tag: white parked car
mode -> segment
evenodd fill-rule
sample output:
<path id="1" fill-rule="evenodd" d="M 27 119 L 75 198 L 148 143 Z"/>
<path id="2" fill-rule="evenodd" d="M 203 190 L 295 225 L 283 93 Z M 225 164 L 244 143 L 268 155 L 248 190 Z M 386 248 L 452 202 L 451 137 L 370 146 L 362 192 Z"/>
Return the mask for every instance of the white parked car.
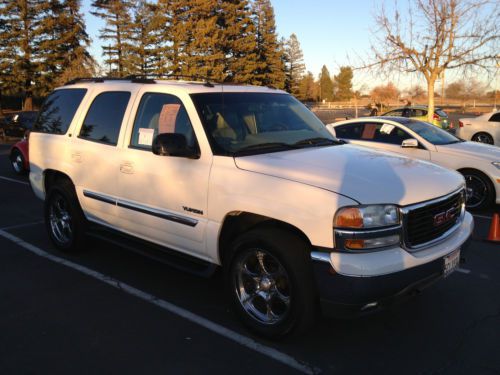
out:
<path id="1" fill-rule="evenodd" d="M 337 137 L 350 143 L 368 147 L 374 149 L 394 152 L 413 158 L 432 162 L 450 169 L 458 171 L 464 176 L 467 186 L 467 207 L 472 209 L 483 208 L 495 203 L 500 203 L 500 148 L 484 144 L 464 141 L 451 134 L 428 123 L 417 120 L 399 117 L 371 117 L 369 118 L 359 118 L 327 125 L 328 129 Z"/>
<path id="2" fill-rule="evenodd" d="M 317 117 L 302 104 L 287 93 L 269 88 L 155 80 L 117 80 L 92 79 L 73 81 L 53 92 L 42 107 L 34 130 L 30 135 L 30 182 L 35 193 L 44 203 L 48 234 L 57 248 L 66 252 L 85 247 L 84 236 L 90 234 L 120 242 L 144 252 L 151 248 L 156 258 L 168 255 L 168 261 L 185 269 L 190 265 L 200 272 L 222 267 L 229 294 L 235 310 L 245 325 L 261 335 L 277 337 L 307 329 L 314 321 L 319 305 L 361 311 L 387 305 L 396 297 L 419 290 L 453 271 L 458 265 L 461 251 L 466 247 L 473 228 L 473 218 L 465 209 L 465 182 L 460 174 L 435 165 L 344 144 L 334 139 Z"/>
<path id="3" fill-rule="evenodd" d="M 470 140 L 483 143 L 500 146 L 500 111 L 483 114 L 474 118 L 463 118 L 459 119 L 459 126 L 456 131 L 457 136 L 465 140 Z"/>

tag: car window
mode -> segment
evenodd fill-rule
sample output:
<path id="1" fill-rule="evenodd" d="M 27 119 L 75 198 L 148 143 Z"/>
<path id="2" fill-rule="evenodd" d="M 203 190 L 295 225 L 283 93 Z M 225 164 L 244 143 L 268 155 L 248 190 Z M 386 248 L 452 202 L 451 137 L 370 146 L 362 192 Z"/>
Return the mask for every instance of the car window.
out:
<path id="1" fill-rule="evenodd" d="M 460 139 L 449 133 L 429 123 L 420 121 L 410 121 L 404 125 L 410 129 L 429 142 L 435 145 L 443 145 L 457 143 L 462 142 Z"/>
<path id="2" fill-rule="evenodd" d="M 362 130 L 364 125 L 361 123 L 353 123 L 351 124 L 343 125 L 335 127 L 335 133 L 337 138 L 344 139 L 358 140 L 361 139 Z"/>
<path id="3" fill-rule="evenodd" d="M 410 117 L 420 117 L 428 115 L 426 110 L 418 109 L 412 109 L 412 113 Z"/>
<path id="4" fill-rule="evenodd" d="M 394 110 L 389 112 L 384 115 L 388 116 L 393 116 L 402 117 L 403 115 L 403 109 L 396 109 L 398 110 Z"/>
<path id="5" fill-rule="evenodd" d="M 439 109 L 435 111 L 436 114 L 441 117 L 448 117 L 447 113 L 440 109 Z"/>
<path id="6" fill-rule="evenodd" d="M 391 124 L 375 123 L 365 123 L 361 136 L 361 140 L 383 143 L 401 145 L 404 140 L 412 138 L 409 134 L 400 128 L 396 126 Z"/>
<path id="7" fill-rule="evenodd" d="M 491 122 L 500 122 L 500 113 L 495 113 L 497 114 L 492 115 L 489 120 Z"/>
<path id="8" fill-rule="evenodd" d="M 34 131 L 55 134 L 65 134 L 67 131 L 75 114 L 87 91 L 86 89 L 60 89 L 51 93 L 45 101 L 40 111 L 34 126 L 33 125 Z"/>
<path id="9" fill-rule="evenodd" d="M 130 145 L 133 147 L 150 150 L 154 137 L 159 134 L 166 133 L 172 133 L 183 134 L 186 138 L 188 146 L 194 149 L 198 148 L 196 138 L 192 126 L 185 108 L 180 99 L 172 95 L 157 93 L 145 93 L 142 97 L 137 113 L 135 121 Z"/>
<path id="10" fill-rule="evenodd" d="M 412 115 L 412 110 L 409 108 L 404 108 L 402 111 L 402 116 L 405 117 L 411 117 Z"/>
<path id="11" fill-rule="evenodd" d="M 130 92 L 106 92 L 98 95 L 94 100 L 88 111 L 82 126 L 79 136 L 81 138 L 113 145 L 117 144 L 122 121 L 131 95 Z"/>

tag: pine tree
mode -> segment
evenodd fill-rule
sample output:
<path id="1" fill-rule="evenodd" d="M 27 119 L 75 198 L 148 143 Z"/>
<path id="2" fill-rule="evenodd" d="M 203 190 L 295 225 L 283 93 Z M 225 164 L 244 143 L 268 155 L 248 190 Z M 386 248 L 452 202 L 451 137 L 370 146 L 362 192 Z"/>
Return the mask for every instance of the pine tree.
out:
<path id="1" fill-rule="evenodd" d="M 131 30 L 131 38 L 132 44 L 130 49 L 132 66 L 131 73 L 138 74 L 145 76 L 149 76 L 153 75 L 155 66 L 155 56 L 157 52 L 158 36 L 154 31 L 154 18 L 155 14 L 153 5 L 143 0 L 139 0 L 134 8 L 134 19 Z"/>
<path id="2" fill-rule="evenodd" d="M 288 78 L 290 91 L 292 94 L 297 96 L 299 94 L 299 90 L 300 82 L 304 74 L 305 70 L 305 66 L 303 60 L 303 53 L 301 49 L 300 44 L 296 35 L 292 33 L 287 42 L 286 47 L 286 51 L 288 62 Z"/>
<path id="3" fill-rule="evenodd" d="M 92 3 L 93 10 L 91 14 L 104 20 L 106 24 L 104 28 L 100 30 L 100 39 L 109 41 L 109 44 L 102 47 L 104 56 L 106 56 L 105 62 L 109 67 L 109 74 L 112 75 L 124 76 L 130 73 L 133 69 L 133 64 L 131 58 L 132 22 L 130 12 L 132 6 L 132 2 L 127 0 L 94 0 Z"/>
<path id="4" fill-rule="evenodd" d="M 353 73 L 352 68 L 347 66 L 342 66 L 338 74 L 334 76 L 335 92 L 335 99 L 342 101 L 348 100 L 353 97 L 352 85 Z"/>
<path id="5" fill-rule="evenodd" d="M 254 0 L 252 10 L 254 20 L 256 36 L 256 70 L 254 73 L 254 79 L 252 83 L 267 86 L 273 86 L 281 89 L 285 87 L 285 74 L 282 58 L 282 53 L 280 44 L 277 38 L 274 11 L 272 6 L 270 0 Z"/>
<path id="6" fill-rule="evenodd" d="M 305 101 L 315 101 L 317 96 L 317 84 L 314 79 L 313 73 L 307 71 L 307 74 L 303 76 L 299 86 L 299 92 L 298 99 Z"/>
<path id="7" fill-rule="evenodd" d="M 319 83 L 320 87 L 320 100 L 332 101 L 333 99 L 333 83 L 331 79 L 330 74 L 326 66 L 324 64 L 323 66 L 320 75 Z"/>

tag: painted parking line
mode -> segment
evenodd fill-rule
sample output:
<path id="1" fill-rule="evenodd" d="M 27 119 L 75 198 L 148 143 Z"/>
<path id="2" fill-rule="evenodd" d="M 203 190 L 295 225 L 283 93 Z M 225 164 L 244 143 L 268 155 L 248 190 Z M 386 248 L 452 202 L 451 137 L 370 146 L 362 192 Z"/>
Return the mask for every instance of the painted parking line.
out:
<path id="1" fill-rule="evenodd" d="M 473 217 L 476 218 L 485 219 L 489 220 L 493 218 L 491 216 L 479 215 L 474 214 Z"/>
<path id="2" fill-rule="evenodd" d="M 40 221 L 33 222 L 16 225 L 9 226 L 1 228 L 0 227 L 0 231 L 5 231 L 23 228 L 31 226 L 33 226 L 41 224 L 45 222 L 44 220 L 40 220 Z"/>
<path id="3" fill-rule="evenodd" d="M 242 346 L 252 350 L 279 362 L 294 369 L 306 374 L 314 374 L 320 371 L 313 367 L 271 347 L 262 344 L 248 337 L 238 333 L 216 323 L 165 300 L 160 299 L 136 288 L 104 274 L 81 265 L 51 254 L 9 233 L 4 230 L 0 229 L 0 236 L 13 242 L 17 245 L 32 253 L 56 263 L 63 265 L 107 284 L 126 293 L 134 296 L 159 307 L 173 314 L 205 328 Z"/>
<path id="4" fill-rule="evenodd" d="M 456 271 L 464 274 L 470 274 L 471 272 L 471 270 L 462 268 L 457 268 Z"/>
<path id="5" fill-rule="evenodd" d="M 23 181 L 6 177 L 2 176 L 0 176 L 0 180 L 1 180 L 17 183 L 25 185 L 31 185 L 27 182 Z"/>

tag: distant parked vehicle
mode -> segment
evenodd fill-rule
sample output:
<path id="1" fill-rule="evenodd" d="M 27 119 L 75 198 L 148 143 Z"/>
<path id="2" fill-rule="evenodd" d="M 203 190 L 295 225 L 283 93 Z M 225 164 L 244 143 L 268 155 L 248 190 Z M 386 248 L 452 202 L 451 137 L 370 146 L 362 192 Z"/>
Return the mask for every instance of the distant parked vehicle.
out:
<path id="1" fill-rule="evenodd" d="M 477 142 L 500 146 L 500 111 L 490 112 L 474 118 L 463 118 L 459 119 L 459 126 L 456 135 L 465 140 L 470 140 Z"/>
<path id="2" fill-rule="evenodd" d="M 427 121 L 428 110 L 426 106 L 408 106 L 394 109 L 383 114 L 381 116 L 401 117 L 405 117 L 423 121 Z M 432 124 L 445 130 L 449 130 L 451 126 L 446 112 L 440 108 L 435 108 L 433 116 Z"/>
<path id="3" fill-rule="evenodd" d="M 394 152 L 412 158 L 428 161 L 459 172 L 464 176 L 467 190 L 467 208 L 472 209 L 484 208 L 496 203 L 500 204 L 500 148 L 465 141 L 426 122 L 404 118 L 378 117 L 376 118 L 361 118 L 327 125 L 328 129 L 338 138 L 350 143 L 379 150 Z"/>
<path id="4" fill-rule="evenodd" d="M 37 117 L 38 113 L 37 111 L 25 111 L 14 114 L 7 119 L 5 123 L 2 127 L 4 137 L 22 138 L 27 131 L 31 130 L 35 121 Z"/>
<path id="5" fill-rule="evenodd" d="M 10 151 L 9 156 L 12 168 L 13 168 L 14 172 L 21 175 L 27 173 L 29 170 L 29 141 L 27 136 L 20 141 L 13 145 Z"/>

